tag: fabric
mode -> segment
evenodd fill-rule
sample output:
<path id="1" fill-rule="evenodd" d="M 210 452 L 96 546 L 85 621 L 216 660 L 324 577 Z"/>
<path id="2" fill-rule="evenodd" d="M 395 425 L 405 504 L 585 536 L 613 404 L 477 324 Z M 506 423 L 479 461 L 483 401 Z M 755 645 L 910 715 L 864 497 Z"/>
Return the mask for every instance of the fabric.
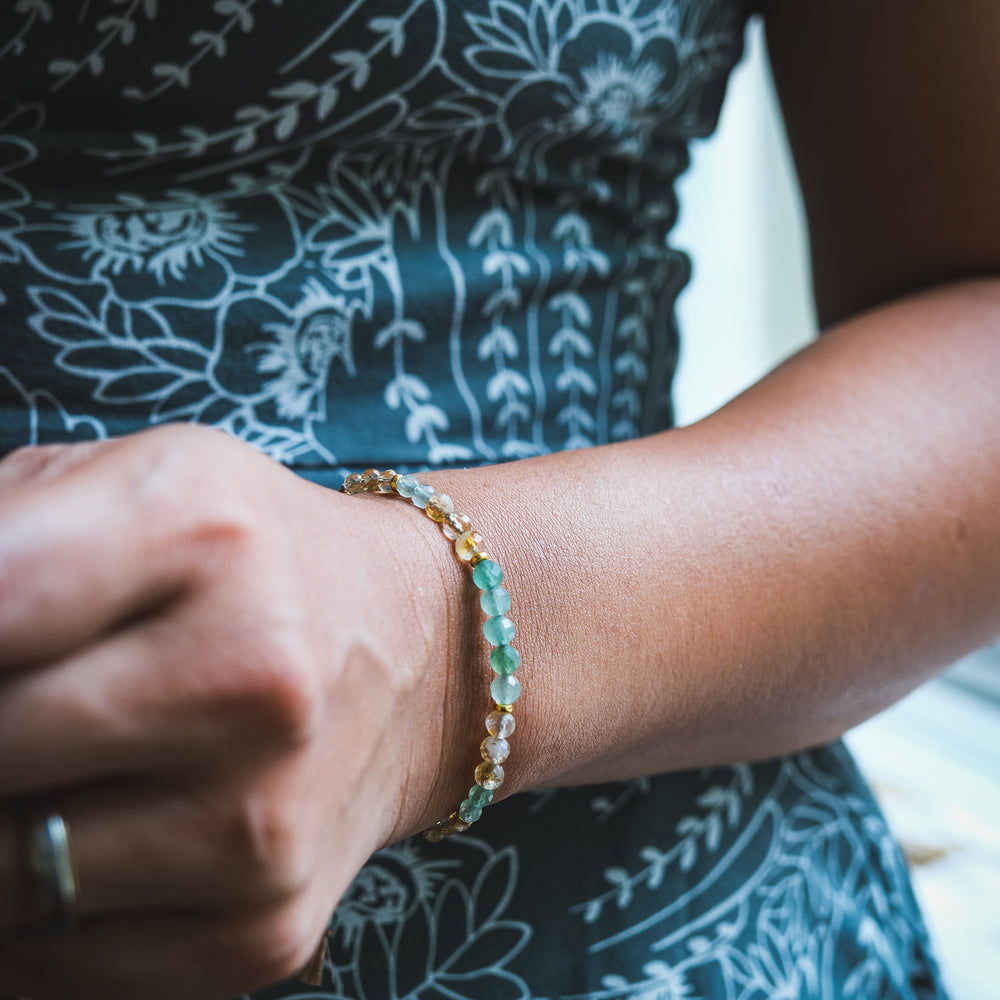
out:
<path id="1" fill-rule="evenodd" d="M 689 273 L 688 259 L 667 241 L 678 212 L 673 183 L 688 164 L 687 143 L 714 128 L 729 72 L 739 56 L 747 9 L 737 0 L 59 0 L 19 0 L 0 12 L 0 454 L 26 443 L 102 438 L 169 421 L 197 421 L 224 429 L 312 479 L 335 486 L 344 470 L 391 464 L 399 469 L 488 463 L 633 437 L 671 426 L 670 387 L 678 349 L 672 306 Z M 840 745 L 778 761 L 516 798 L 489 809 L 471 833 L 434 847 L 416 839 L 381 852 L 361 873 L 337 911 L 326 984 L 316 992 L 292 983 L 261 996 L 474 998 L 587 997 L 644 999 L 941 997 L 901 859 L 865 786 Z"/>

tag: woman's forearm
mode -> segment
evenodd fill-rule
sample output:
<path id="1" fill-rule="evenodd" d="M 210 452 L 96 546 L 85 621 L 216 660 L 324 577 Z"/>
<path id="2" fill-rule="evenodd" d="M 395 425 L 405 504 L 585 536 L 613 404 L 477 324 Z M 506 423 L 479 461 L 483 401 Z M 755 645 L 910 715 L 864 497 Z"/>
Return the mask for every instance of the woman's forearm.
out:
<path id="1" fill-rule="evenodd" d="M 769 756 L 827 740 L 889 704 L 942 666 L 1000 632 L 1000 280 L 942 288 L 855 318 L 833 330 L 720 411 L 695 425 L 633 442 L 429 478 L 474 516 L 506 570 L 515 605 L 524 693 L 506 790 L 629 777 L 644 773 Z M 475 716 L 451 751 L 481 739 Z M 478 684 L 451 686 L 482 700 Z M 482 657 L 449 670 L 479 671 Z M 461 586 L 456 568 L 448 586 Z M 479 627 L 473 613 L 463 627 Z"/>

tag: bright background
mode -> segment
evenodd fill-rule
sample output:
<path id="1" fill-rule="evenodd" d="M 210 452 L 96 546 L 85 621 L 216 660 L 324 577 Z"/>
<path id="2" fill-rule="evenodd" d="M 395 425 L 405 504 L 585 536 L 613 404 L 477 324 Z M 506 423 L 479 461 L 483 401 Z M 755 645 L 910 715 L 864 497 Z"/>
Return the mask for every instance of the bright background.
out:
<path id="1" fill-rule="evenodd" d="M 681 184 L 682 215 L 673 242 L 693 254 L 695 278 L 679 304 L 683 349 L 676 397 L 679 421 L 686 424 L 714 410 L 815 335 L 815 318 L 808 289 L 808 267 L 801 207 L 767 67 L 761 25 L 750 24 L 747 57 L 735 73 L 718 133 L 693 151 L 693 167 Z M 953 1000 L 998 1000 L 1000 996 L 1000 648 L 978 653 L 848 736 L 848 741 L 873 784 L 889 820 L 903 844 Z"/>

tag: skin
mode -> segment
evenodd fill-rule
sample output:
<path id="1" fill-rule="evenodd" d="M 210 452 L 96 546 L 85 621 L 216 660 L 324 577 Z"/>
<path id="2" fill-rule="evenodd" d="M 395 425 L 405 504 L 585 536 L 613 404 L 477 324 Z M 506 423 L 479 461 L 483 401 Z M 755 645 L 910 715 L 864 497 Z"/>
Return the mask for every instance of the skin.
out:
<path id="1" fill-rule="evenodd" d="M 1000 10 L 993 1 L 776 0 L 766 5 L 771 52 L 810 216 L 817 297 L 826 335 L 722 410 L 692 427 L 605 448 L 428 477 L 472 517 L 507 570 L 526 689 L 504 792 L 775 755 L 830 739 L 896 699 L 949 661 L 1000 634 L 1000 209 L 1000 130 L 988 126 L 1000 108 Z M 168 427 L 100 445 L 18 451 L 0 464 L 0 994 L 38 997 L 226 997 L 289 976 L 308 959 L 331 908 L 369 854 L 447 814 L 467 788 L 484 715 L 485 658 L 474 595 L 436 527 L 402 502 L 324 492 L 214 431 Z M 54 794 L 73 831 L 84 919 L 73 936 L 58 940 L 36 933 L 17 855 L 16 798 Z"/>

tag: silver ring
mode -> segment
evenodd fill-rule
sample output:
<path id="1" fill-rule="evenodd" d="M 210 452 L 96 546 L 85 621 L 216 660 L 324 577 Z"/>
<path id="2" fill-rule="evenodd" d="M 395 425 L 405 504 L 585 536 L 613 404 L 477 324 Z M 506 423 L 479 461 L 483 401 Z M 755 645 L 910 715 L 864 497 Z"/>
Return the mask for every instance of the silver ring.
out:
<path id="1" fill-rule="evenodd" d="M 78 915 L 78 883 L 72 856 L 68 826 L 58 810 L 50 808 L 39 811 L 30 817 L 26 831 L 25 855 L 27 872 L 34 884 L 47 929 L 56 934 L 68 934 L 76 927 Z"/>

